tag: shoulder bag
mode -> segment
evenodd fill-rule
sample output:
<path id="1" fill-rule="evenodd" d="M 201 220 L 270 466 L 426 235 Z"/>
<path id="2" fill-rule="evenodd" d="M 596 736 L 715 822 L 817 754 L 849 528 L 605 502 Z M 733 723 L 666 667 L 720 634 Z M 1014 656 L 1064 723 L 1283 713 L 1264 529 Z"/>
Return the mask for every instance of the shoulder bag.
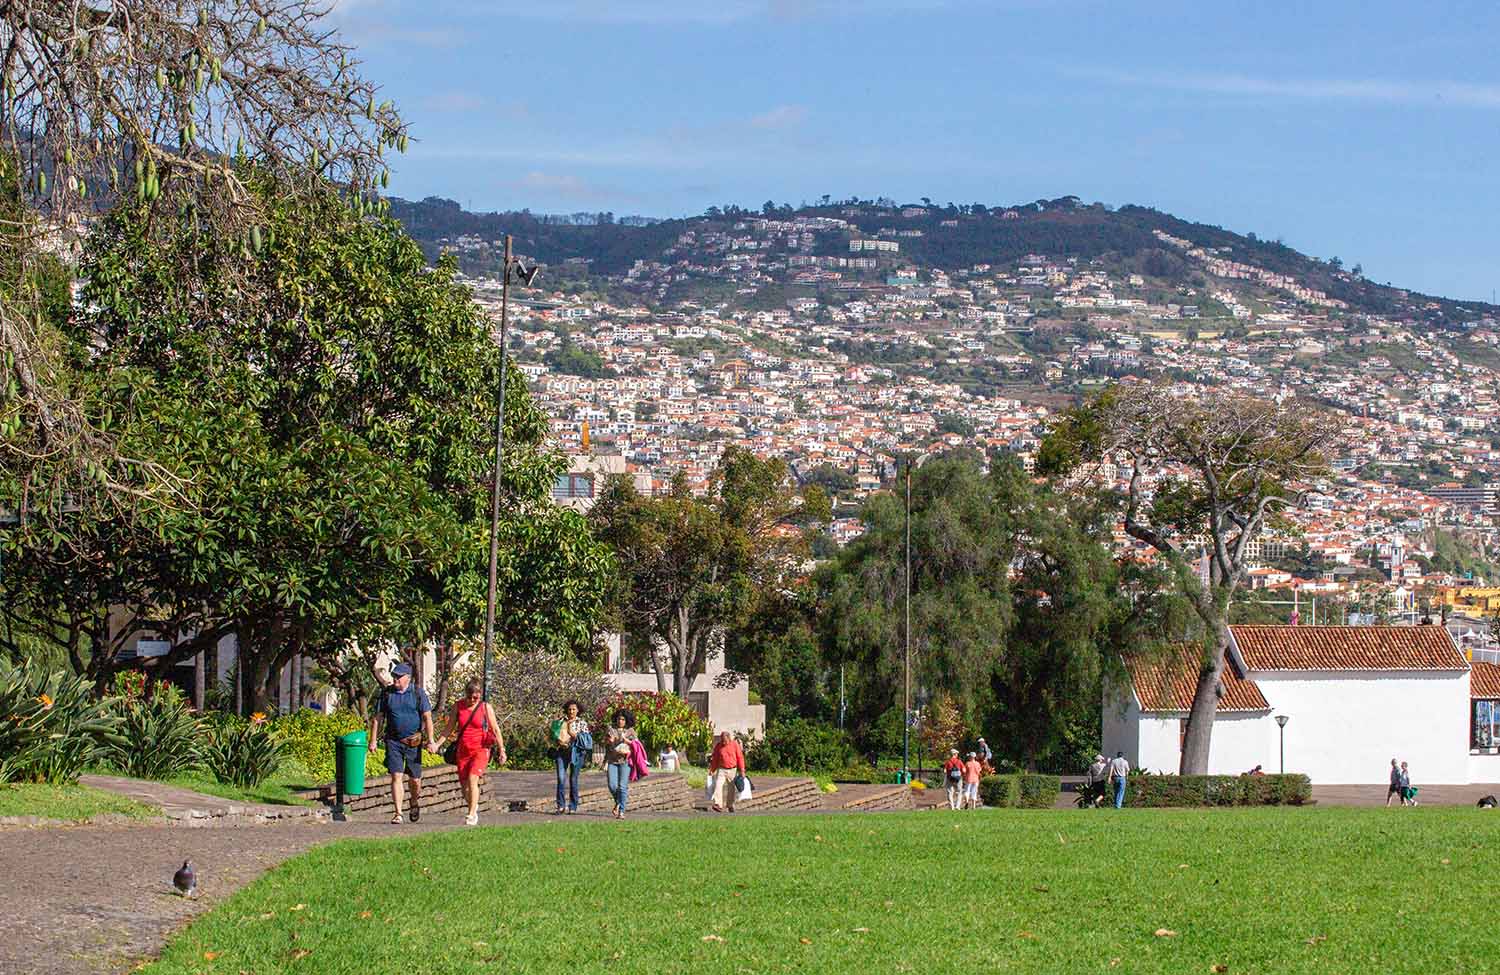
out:
<path id="1" fill-rule="evenodd" d="M 484 705 L 482 701 L 479 707 L 471 708 L 470 713 L 457 733 L 452 743 L 445 747 L 442 754 L 445 763 L 452 765 L 457 765 L 457 753 L 460 740 L 475 716 Z"/>

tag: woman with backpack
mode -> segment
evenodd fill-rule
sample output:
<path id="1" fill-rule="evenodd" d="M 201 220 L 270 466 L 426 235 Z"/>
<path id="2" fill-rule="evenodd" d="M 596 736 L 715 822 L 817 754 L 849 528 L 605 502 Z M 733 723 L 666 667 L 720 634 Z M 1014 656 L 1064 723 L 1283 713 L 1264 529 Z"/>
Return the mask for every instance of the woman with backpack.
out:
<path id="1" fill-rule="evenodd" d="M 580 704 L 575 700 L 569 700 L 564 704 L 562 717 L 551 722 L 551 735 L 556 772 L 556 814 L 576 814 L 579 804 L 579 777 L 582 764 L 586 763 L 592 750 L 592 740 L 587 724 L 580 716 Z"/>
<path id="2" fill-rule="evenodd" d="M 942 767 L 944 780 L 947 787 L 948 798 L 950 809 L 955 811 L 960 809 L 963 793 L 964 763 L 957 748 L 951 748 L 949 757 Z"/>
<path id="3" fill-rule="evenodd" d="M 455 703 L 442 734 L 429 748 L 437 754 L 451 735 L 457 734 L 456 750 L 453 760 L 468 808 L 465 825 L 477 825 L 481 779 L 490 762 L 493 750 L 498 764 L 504 764 L 507 759 L 503 738 L 493 707 L 483 699 L 481 682 L 472 679 L 465 687 L 465 696 Z"/>

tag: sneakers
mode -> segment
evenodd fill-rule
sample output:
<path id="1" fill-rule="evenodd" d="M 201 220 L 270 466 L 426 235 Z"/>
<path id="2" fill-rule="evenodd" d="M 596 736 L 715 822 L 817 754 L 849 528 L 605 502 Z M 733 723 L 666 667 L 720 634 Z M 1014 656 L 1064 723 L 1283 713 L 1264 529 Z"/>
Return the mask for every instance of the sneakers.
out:
<path id="1" fill-rule="evenodd" d="M 401 825 L 403 822 L 403 817 L 401 813 L 396 813 L 390 821 L 392 825 Z"/>
<path id="2" fill-rule="evenodd" d="M 465 815 L 464 822 L 466 826 L 475 826 L 478 822 L 478 814 L 476 813 Z"/>

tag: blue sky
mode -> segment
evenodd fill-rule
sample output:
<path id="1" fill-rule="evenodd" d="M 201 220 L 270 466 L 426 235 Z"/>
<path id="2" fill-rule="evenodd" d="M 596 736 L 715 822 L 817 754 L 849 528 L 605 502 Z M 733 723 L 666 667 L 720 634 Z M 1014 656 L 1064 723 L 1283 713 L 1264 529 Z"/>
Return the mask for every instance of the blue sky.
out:
<path id="1" fill-rule="evenodd" d="M 334 17 L 412 126 L 413 148 L 396 164 L 390 192 L 410 198 L 442 194 L 478 210 L 593 211 L 667 216 L 697 213 L 712 204 L 810 201 L 824 194 L 998 204 L 1072 195 L 1113 204 L 1136 203 L 1284 242 L 1313 255 L 1361 263 L 1371 279 L 1456 297 L 1488 299 L 1500 283 L 1500 58 L 1500 3 L 1464 3 L 1239 3 L 856 0 L 341 0 Z"/>

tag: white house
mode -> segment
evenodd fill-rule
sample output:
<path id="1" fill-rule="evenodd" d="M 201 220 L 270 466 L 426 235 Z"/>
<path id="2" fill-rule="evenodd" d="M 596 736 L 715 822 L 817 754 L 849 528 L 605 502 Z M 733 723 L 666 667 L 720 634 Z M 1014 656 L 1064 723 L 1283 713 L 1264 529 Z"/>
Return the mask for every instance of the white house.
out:
<path id="1" fill-rule="evenodd" d="M 1316 784 L 1383 783 L 1393 756 L 1408 762 L 1418 783 L 1453 784 L 1500 782 L 1500 665 L 1468 662 L 1443 627 L 1233 626 L 1210 752 L 1210 774 L 1240 774 L 1260 764 L 1268 772 L 1279 771 L 1283 732 L 1275 718 L 1284 715 L 1285 770 L 1308 774 Z M 1161 659 L 1129 661 L 1130 687 L 1109 686 L 1105 692 L 1103 740 L 1107 754 L 1121 749 L 1134 766 L 1156 771 L 1178 770 L 1182 736 L 1195 685 L 1198 648 L 1191 645 Z"/>

